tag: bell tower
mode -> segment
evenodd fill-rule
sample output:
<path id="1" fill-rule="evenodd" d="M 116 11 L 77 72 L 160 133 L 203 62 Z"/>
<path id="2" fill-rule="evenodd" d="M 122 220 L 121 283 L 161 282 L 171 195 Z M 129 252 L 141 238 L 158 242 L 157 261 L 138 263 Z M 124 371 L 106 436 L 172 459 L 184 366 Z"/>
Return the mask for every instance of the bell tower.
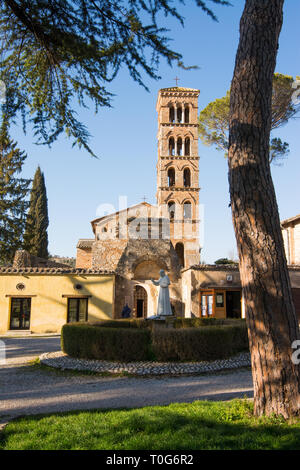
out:
<path id="1" fill-rule="evenodd" d="M 157 103 L 158 121 L 158 151 L 157 174 L 157 203 L 160 216 L 170 220 L 170 238 L 184 268 L 200 263 L 199 222 L 199 166 L 198 143 L 198 97 L 201 92 L 197 89 L 180 87 L 176 86 L 159 90 Z"/>

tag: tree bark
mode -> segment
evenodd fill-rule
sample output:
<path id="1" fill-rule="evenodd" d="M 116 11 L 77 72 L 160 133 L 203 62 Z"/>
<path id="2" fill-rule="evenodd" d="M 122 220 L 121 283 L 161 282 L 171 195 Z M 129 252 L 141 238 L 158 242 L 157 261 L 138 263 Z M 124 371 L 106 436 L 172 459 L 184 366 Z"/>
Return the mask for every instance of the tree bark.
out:
<path id="1" fill-rule="evenodd" d="M 283 19 L 283 0 L 247 0 L 240 24 L 240 38 L 231 90 L 229 149 L 229 180 L 232 214 L 239 255 L 241 279 L 246 307 L 246 316 L 249 336 L 254 387 L 254 409 L 256 415 L 273 413 L 288 418 L 299 414 L 300 404 L 299 396 L 300 386 L 299 366 L 292 363 L 292 342 L 299 338 L 299 329 L 292 298 L 291 287 L 285 254 L 276 199 L 269 163 L 269 148 L 271 121 L 272 80 L 275 68 L 279 36 Z"/>

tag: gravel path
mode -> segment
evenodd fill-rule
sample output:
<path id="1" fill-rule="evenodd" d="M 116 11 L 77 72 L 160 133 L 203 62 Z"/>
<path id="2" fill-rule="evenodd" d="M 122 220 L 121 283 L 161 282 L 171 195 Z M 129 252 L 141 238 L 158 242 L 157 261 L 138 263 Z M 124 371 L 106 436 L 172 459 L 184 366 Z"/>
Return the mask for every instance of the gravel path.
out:
<path id="1" fill-rule="evenodd" d="M 129 377 L 106 377 L 47 371 L 29 365 L 25 362 L 41 353 L 49 351 L 55 344 L 54 338 L 48 339 L 26 338 L 23 342 L 19 339 L 6 341 L 14 344 L 14 351 L 10 352 L 7 363 L 0 370 L 0 424 L 18 416 L 45 413 L 50 413 L 83 409 L 103 408 L 136 407 L 155 405 L 165 405 L 176 402 L 192 402 L 196 400 L 226 400 L 238 397 L 251 396 L 253 391 L 251 373 L 248 369 L 211 375 L 201 376 L 135 378 Z M 22 357 L 22 343 L 25 349 Z"/>
<path id="2" fill-rule="evenodd" d="M 56 351 L 60 349 L 60 336 L 32 337 L 33 336 L 23 337 L 9 337 L 1 336 L 0 340 L 4 342 L 6 355 L 6 364 L 21 364 L 34 359 L 43 353 Z"/>

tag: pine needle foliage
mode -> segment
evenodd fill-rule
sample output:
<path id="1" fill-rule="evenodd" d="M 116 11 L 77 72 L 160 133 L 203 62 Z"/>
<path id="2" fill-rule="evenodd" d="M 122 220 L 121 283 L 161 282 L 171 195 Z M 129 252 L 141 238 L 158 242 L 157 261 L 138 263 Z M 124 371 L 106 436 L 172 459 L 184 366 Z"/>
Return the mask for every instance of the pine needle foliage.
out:
<path id="1" fill-rule="evenodd" d="M 38 166 L 33 180 L 30 198 L 30 203 L 26 223 L 26 228 L 24 236 L 24 248 L 33 255 L 47 259 L 49 255 L 48 250 L 48 235 L 47 231 L 49 223 L 48 212 L 48 203 L 44 175 Z"/>
<path id="2" fill-rule="evenodd" d="M 227 157 L 229 142 L 229 136 L 230 92 L 229 90 L 225 96 L 210 103 L 202 110 L 199 116 L 199 136 L 203 144 L 210 146 L 214 145 L 217 150 L 224 151 Z M 276 73 L 273 80 L 272 107 L 272 131 L 286 124 L 288 120 L 296 116 L 300 109 L 300 105 L 293 102 L 293 94 L 295 91 L 292 84 L 296 82 L 293 77 L 287 75 Z M 273 137 L 270 142 L 270 162 L 274 163 L 278 165 L 289 153 L 289 144 L 277 137 Z"/>
<path id="3" fill-rule="evenodd" d="M 0 4 L 0 79 L 5 81 L 11 119 L 21 113 L 24 131 L 29 120 L 32 123 L 38 143 L 51 145 L 63 131 L 72 139 L 74 145 L 85 148 L 90 154 L 95 155 L 88 143 L 90 136 L 88 130 L 78 119 L 74 109 L 76 102 L 84 108 L 93 103 L 96 113 L 102 106 L 111 106 L 112 93 L 106 87 L 116 76 L 122 67 L 127 69 L 132 79 L 146 88 L 144 76 L 159 80 L 158 68 L 160 59 L 165 59 L 169 65 L 175 63 L 184 68 L 181 54 L 169 48 L 168 30 L 158 24 L 162 15 L 177 18 L 183 25 L 183 20 L 172 0 L 4 0 Z M 195 0 L 196 4 L 215 21 L 216 17 L 205 1 Z M 228 1 L 210 0 L 211 4 L 228 5 Z M 179 0 L 177 4 L 184 4 L 183 0 Z"/>

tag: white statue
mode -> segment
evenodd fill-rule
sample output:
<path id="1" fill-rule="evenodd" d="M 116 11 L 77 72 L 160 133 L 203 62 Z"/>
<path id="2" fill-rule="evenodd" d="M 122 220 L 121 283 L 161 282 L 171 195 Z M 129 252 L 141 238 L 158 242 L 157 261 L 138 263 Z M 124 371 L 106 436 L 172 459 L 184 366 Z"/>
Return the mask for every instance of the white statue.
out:
<path id="1" fill-rule="evenodd" d="M 162 316 L 173 315 L 171 307 L 169 293 L 169 289 L 170 281 L 168 276 L 166 275 L 164 270 L 160 270 L 160 280 L 156 281 L 152 279 L 152 283 L 157 286 L 160 286 L 159 296 L 158 299 L 157 314 L 158 316 Z"/>

